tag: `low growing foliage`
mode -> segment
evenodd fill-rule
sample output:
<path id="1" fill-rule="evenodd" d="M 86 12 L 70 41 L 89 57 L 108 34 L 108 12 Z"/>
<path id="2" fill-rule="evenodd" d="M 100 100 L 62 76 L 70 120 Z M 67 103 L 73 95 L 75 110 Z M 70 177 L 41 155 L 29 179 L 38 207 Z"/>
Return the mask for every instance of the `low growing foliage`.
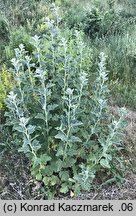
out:
<path id="1" fill-rule="evenodd" d="M 35 48 L 30 57 L 22 44 L 15 51 L 15 58 L 12 59 L 13 69 L 12 69 L 16 87 L 9 94 L 7 100 L 8 111 L 6 112 L 7 124 L 12 128 L 15 141 L 19 152 L 24 152 L 31 162 L 31 176 L 44 183 L 46 194 L 49 199 L 59 193 L 65 194 L 71 190 L 76 194 L 79 194 L 81 190 L 87 190 L 89 191 L 96 176 L 103 170 L 116 178 L 122 170 L 122 163 L 120 156 L 122 129 L 124 125 L 125 108 L 120 110 L 120 116 L 118 120 L 109 115 L 108 110 L 107 99 L 108 89 L 106 84 L 107 78 L 107 74 L 105 66 L 105 57 L 103 53 L 100 54 L 100 59 L 95 83 L 91 84 L 91 77 L 87 71 L 91 62 L 88 58 L 91 50 L 84 45 L 80 32 L 76 31 L 74 35 L 65 37 L 58 27 L 53 21 L 47 19 L 48 29 L 47 34 L 41 38 L 37 36 L 32 38 L 32 44 Z"/>
<path id="2" fill-rule="evenodd" d="M 4 109 L 5 107 L 5 100 L 8 93 L 11 89 L 12 87 L 12 74 L 7 70 L 6 66 L 3 66 L 1 71 L 0 72 L 0 110 Z"/>
<path id="3" fill-rule="evenodd" d="M 23 27 L 18 28 L 17 30 L 13 30 L 15 31 L 11 33 L 10 37 L 10 41 L 8 45 L 6 46 L 5 47 L 6 59 L 11 59 L 14 55 L 14 49 L 18 47 L 20 43 L 24 44 L 25 48 L 25 50 L 26 48 L 28 52 L 31 53 L 33 49 L 33 47 L 29 42 L 30 38 L 31 38 L 30 36 Z"/>

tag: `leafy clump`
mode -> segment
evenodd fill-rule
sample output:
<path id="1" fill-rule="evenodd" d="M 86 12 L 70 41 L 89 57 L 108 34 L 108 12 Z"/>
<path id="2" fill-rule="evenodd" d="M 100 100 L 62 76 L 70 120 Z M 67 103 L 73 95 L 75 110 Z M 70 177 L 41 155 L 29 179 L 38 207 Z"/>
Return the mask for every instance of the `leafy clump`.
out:
<path id="1" fill-rule="evenodd" d="M 122 109 L 118 120 L 111 118 L 108 112 L 107 98 L 108 90 L 106 83 L 107 79 L 107 74 L 105 66 L 105 57 L 103 53 L 100 54 L 100 60 L 97 73 L 96 81 L 92 84 L 91 76 L 88 72 L 91 62 L 89 58 L 91 51 L 83 42 L 82 35 L 77 31 L 72 35 L 69 33 L 65 36 L 54 22 L 47 19 L 48 31 L 46 35 L 41 38 L 37 36 L 32 38 L 32 44 L 35 48 L 30 57 L 22 44 L 15 51 L 15 58 L 12 59 L 13 69 L 13 74 L 16 86 L 9 94 L 7 100 L 7 104 L 8 110 L 5 114 L 7 118 L 7 125 L 11 126 L 13 131 L 13 137 L 19 152 L 25 153 L 31 162 L 31 172 L 32 176 L 43 183 L 45 187 L 45 192 L 48 198 L 52 198 L 56 194 L 61 193 L 65 194 L 71 190 L 76 194 L 80 193 L 81 189 L 89 191 L 96 176 L 103 170 L 113 176 L 121 172 L 122 166 L 121 160 L 118 156 L 121 148 L 121 131 L 124 125 L 123 121 L 125 110 Z"/>
<path id="2" fill-rule="evenodd" d="M 11 59 L 14 55 L 14 49 L 18 47 L 21 43 L 24 44 L 25 47 L 27 51 L 29 51 L 30 54 L 33 50 L 33 46 L 29 43 L 30 38 L 31 38 L 30 36 L 25 29 L 26 28 L 21 27 L 19 28 L 18 29 L 13 31 L 10 36 L 10 40 L 9 44 L 5 47 L 5 51 L 6 57 L 7 59 Z"/>
<path id="3" fill-rule="evenodd" d="M 4 109 L 5 107 L 5 99 L 9 91 L 11 90 L 12 86 L 12 74 L 7 70 L 6 66 L 3 66 L 1 71 L 0 72 L 0 110 Z"/>
<path id="4" fill-rule="evenodd" d="M 128 18 L 128 20 L 122 17 L 119 12 L 117 13 L 114 9 L 110 8 L 109 9 L 103 8 L 103 10 L 100 6 L 100 5 L 96 7 L 95 5 L 86 6 L 86 7 L 81 4 L 76 4 L 72 6 L 74 7 L 69 7 L 69 9 L 64 14 L 64 24 L 67 23 L 67 25 L 70 29 L 74 28 L 82 30 L 86 35 L 93 39 L 97 37 L 101 38 L 110 36 L 111 35 L 115 35 L 123 33 L 125 31 L 127 27 L 129 22 L 131 22 Z"/>
<path id="5" fill-rule="evenodd" d="M 0 42 L 4 42 L 4 43 L 8 41 L 9 41 L 9 36 L 10 32 L 8 23 L 5 18 L 3 18 L 0 14 Z"/>

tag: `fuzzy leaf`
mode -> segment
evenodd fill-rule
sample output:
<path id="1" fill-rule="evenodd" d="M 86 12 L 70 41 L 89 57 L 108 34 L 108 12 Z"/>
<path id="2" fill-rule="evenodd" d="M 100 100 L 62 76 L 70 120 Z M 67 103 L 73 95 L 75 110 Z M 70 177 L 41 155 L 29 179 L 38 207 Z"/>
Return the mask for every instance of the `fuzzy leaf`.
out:
<path id="1" fill-rule="evenodd" d="M 57 135 L 54 137 L 63 141 L 63 142 L 67 142 L 67 140 L 68 140 L 66 135 L 60 131 L 59 131 Z"/>
<path id="2" fill-rule="evenodd" d="M 73 183 L 75 183 L 75 180 L 71 178 L 68 179 L 68 180 Z"/>
<path id="3" fill-rule="evenodd" d="M 35 152 L 41 148 L 41 146 L 38 140 L 36 140 L 32 141 L 32 144 L 31 144 L 33 148 L 33 149 Z"/>
<path id="4" fill-rule="evenodd" d="M 51 178 L 51 185 L 53 186 L 57 184 L 58 182 L 59 184 L 59 178 L 57 176 L 53 175 Z"/>
<path id="5" fill-rule="evenodd" d="M 57 172 L 61 170 L 63 166 L 63 161 L 59 159 L 56 163 L 57 167 Z"/>
<path id="6" fill-rule="evenodd" d="M 79 137 L 73 136 L 71 136 L 70 141 L 74 143 L 75 142 L 82 142 L 82 141 Z"/>
<path id="7" fill-rule="evenodd" d="M 41 171 L 42 175 L 45 176 L 52 176 L 53 174 L 53 170 L 50 165 L 46 165 L 46 168 L 42 170 Z"/>
<path id="8" fill-rule="evenodd" d="M 38 173 L 36 176 L 36 180 L 41 181 L 42 180 L 42 176 L 41 173 Z"/>
<path id="9" fill-rule="evenodd" d="M 60 144 L 57 151 L 56 156 L 59 157 L 57 156 L 62 156 L 64 153 L 63 147 L 61 143 Z"/>
<path id="10" fill-rule="evenodd" d="M 60 179 L 61 177 L 61 181 L 67 181 L 69 178 L 69 172 L 67 171 L 61 171 L 59 174 Z"/>
<path id="11" fill-rule="evenodd" d="M 66 194 L 69 190 L 68 185 L 67 187 L 66 183 L 62 184 L 61 187 L 60 192 Z"/>
<path id="12" fill-rule="evenodd" d="M 34 156 L 32 160 L 33 164 L 32 163 L 33 166 L 32 167 L 34 168 L 41 164 L 41 162 L 40 158 L 36 158 Z"/>
<path id="13" fill-rule="evenodd" d="M 13 130 L 15 130 L 21 133 L 24 133 L 25 132 L 25 128 L 19 125 L 17 126 L 13 126 Z"/>
<path id="14" fill-rule="evenodd" d="M 52 159 L 51 157 L 46 154 L 44 154 L 40 156 L 41 162 L 45 164 Z"/>
<path id="15" fill-rule="evenodd" d="M 18 152 L 22 152 L 27 153 L 31 152 L 29 144 L 29 141 L 25 138 L 24 138 L 22 147 L 18 149 Z"/>
<path id="16" fill-rule="evenodd" d="M 42 182 L 46 185 L 48 185 L 50 181 L 50 177 L 45 176 L 42 181 L 44 181 Z"/>
<path id="17" fill-rule="evenodd" d="M 20 125 L 22 126 L 26 126 L 28 123 L 30 118 L 21 117 L 20 120 Z"/>
<path id="18" fill-rule="evenodd" d="M 109 168 L 110 169 L 111 168 L 108 160 L 104 159 L 101 159 L 100 162 L 101 166 L 105 168 Z"/>
<path id="19" fill-rule="evenodd" d="M 27 128 L 29 134 L 30 134 L 34 133 L 36 126 L 31 125 L 30 124 Z"/>
<path id="20" fill-rule="evenodd" d="M 59 106 L 56 104 L 52 104 L 47 106 L 48 107 L 48 111 L 52 111 L 53 110 L 57 107 Z"/>
<path id="21" fill-rule="evenodd" d="M 40 119 L 45 120 L 45 116 L 41 113 L 38 113 L 35 117 L 36 119 Z"/>
<path id="22" fill-rule="evenodd" d="M 68 168 L 66 167 L 71 167 L 75 164 L 76 160 L 76 159 L 70 157 L 66 158 L 66 159 L 63 164 L 63 167 Z"/>
<path id="23" fill-rule="evenodd" d="M 75 122 L 70 125 L 73 127 L 75 127 L 83 125 L 83 123 L 79 121 Z"/>

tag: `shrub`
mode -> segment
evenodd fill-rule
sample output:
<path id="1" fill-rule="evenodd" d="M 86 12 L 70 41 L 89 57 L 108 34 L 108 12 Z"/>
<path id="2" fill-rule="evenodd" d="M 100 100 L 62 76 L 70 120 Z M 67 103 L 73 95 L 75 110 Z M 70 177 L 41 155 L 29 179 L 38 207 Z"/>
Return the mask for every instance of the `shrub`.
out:
<path id="1" fill-rule="evenodd" d="M 120 34 L 125 30 L 126 30 L 127 25 L 127 21 L 124 19 L 118 14 L 113 10 L 102 11 L 96 8 L 92 9 L 94 10 L 89 11 L 86 13 L 86 17 L 84 21 L 83 28 L 86 34 L 93 38 L 98 37 L 103 37 L 107 36 Z"/>
<path id="2" fill-rule="evenodd" d="M 105 66 L 105 56 L 101 52 L 96 80 L 93 84 L 87 79 L 90 79 L 86 69 L 89 65 L 88 56 L 90 51 L 85 45 L 81 36 L 77 30 L 73 37 L 67 35 L 67 39 L 63 37 L 64 33 L 54 26 L 52 21 L 48 20 L 48 33 L 42 39 L 37 36 L 33 37 L 32 43 L 35 48 L 33 53 L 30 57 L 25 50 L 22 44 L 15 51 L 15 58 L 12 59 L 14 80 L 16 81 L 16 87 L 9 94 L 7 100 L 8 111 L 6 112 L 7 122 L 6 124 L 12 127 L 14 140 L 19 151 L 25 153 L 31 162 L 31 173 L 33 177 L 44 184 L 46 196 L 50 199 L 55 195 L 59 193 L 65 194 L 72 190 L 76 195 L 82 190 L 90 190 L 93 182 L 98 173 L 104 171 L 116 179 L 122 172 L 122 164 L 120 156 L 121 142 L 121 131 L 124 125 L 123 121 L 125 110 L 121 109 L 119 119 L 116 120 L 109 115 L 108 110 L 107 99 L 108 89 L 106 84 L 107 78 L 107 74 Z M 91 88 L 91 93 L 89 93 L 89 88 Z M 89 87 L 90 83 L 93 86 Z"/>
<path id="3" fill-rule="evenodd" d="M 82 5 L 74 4 L 72 8 L 72 6 L 67 8 L 67 9 L 64 13 L 64 21 L 63 19 L 64 24 L 66 24 L 70 29 L 75 28 L 79 30 L 80 29 L 81 31 L 81 27 L 82 23 L 84 26 L 85 13 L 84 9 L 80 6 Z M 65 11 L 65 6 L 64 9 Z"/>
<path id="4" fill-rule="evenodd" d="M 95 6 L 94 1 L 92 4 L 88 5 L 88 7 L 81 4 L 74 4 L 72 8 L 69 7 L 65 13 L 64 19 L 64 23 L 66 22 L 67 25 L 70 29 L 73 28 L 79 29 L 85 32 L 86 35 L 92 38 L 98 37 L 102 37 L 110 35 L 120 34 L 121 33 L 125 30 L 128 25 L 128 22 L 134 22 L 134 18 L 133 20 L 131 19 L 129 20 L 123 17 L 120 13 L 115 11 L 112 7 L 110 8 L 101 8 L 100 5 Z"/>
<path id="5" fill-rule="evenodd" d="M 31 37 L 26 31 L 25 28 L 22 27 L 18 28 L 19 29 L 13 31 L 10 36 L 10 41 L 8 45 L 8 46 L 5 47 L 6 53 L 6 55 L 7 59 L 11 59 L 14 55 L 14 49 L 18 47 L 19 45 L 19 44 L 23 43 L 25 47 L 29 53 L 32 53 L 33 49 L 33 47 L 29 42 L 29 41 Z"/>
<path id="6" fill-rule="evenodd" d="M 27 18 L 30 22 L 31 21 L 35 18 L 36 20 L 36 17 L 40 14 L 37 14 L 37 7 L 39 3 L 39 0 L 28 0 L 30 1 L 24 0 L 15 0 L 17 1 L 11 0 L 10 1 L 4 0 L 2 3 L 2 0 L 1 1 L 1 5 L 0 5 L 2 9 L 3 15 L 4 13 L 8 20 L 9 19 L 10 24 L 15 27 L 19 27 L 21 24 L 22 26 L 26 25 Z"/>
<path id="7" fill-rule="evenodd" d="M 9 39 L 9 34 L 10 30 L 9 32 L 9 26 L 7 21 L 5 17 L 4 19 L 4 17 L 0 16 L 0 41 L 2 41 L 7 42 Z"/>
<path id="8" fill-rule="evenodd" d="M 0 63 L 3 59 L 4 55 L 3 56 L 4 50 L 5 45 L 7 45 L 9 41 L 10 33 L 9 26 L 7 21 L 5 17 L 4 19 L 4 17 L 0 15 Z"/>

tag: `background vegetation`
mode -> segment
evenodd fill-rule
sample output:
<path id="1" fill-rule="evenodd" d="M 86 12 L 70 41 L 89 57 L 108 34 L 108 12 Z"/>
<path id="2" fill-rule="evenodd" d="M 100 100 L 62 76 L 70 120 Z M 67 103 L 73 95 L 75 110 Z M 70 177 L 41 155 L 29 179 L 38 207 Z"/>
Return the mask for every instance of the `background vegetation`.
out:
<path id="1" fill-rule="evenodd" d="M 126 124 L 123 119 L 125 114 L 124 109 L 113 115 L 111 107 L 125 107 L 135 113 L 136 106 L 136 0 L 84 0 L 27 0 L 0 0 L 0 123 L 0 148 L 1 172 L 0 189 L 2 193 L 1 198 L 19 199 L 36 197 L 51 198 L 60 194 L 74 193 L 76 195 L 85 190 L 91 190 L 109 182 L 122 182 L 126 172 L 131 169 L 134 174 L 135 155 L 134 151 L 136 142 L 135 135 L 128 139 L 127 148 L 124 148 L 122 133 Z M 13 175 L 8 171 L 12 168 L 5 162 L 11 158 Z M 27 182 L 26 186 L 19 186 L 22 181 Z M 19 161 L 18 166 L 14 168 L 15 160 Z M 71 161 L 71 165 L 67 166 L 67 161 Z M 5 160 L 5 155 L 9 158 Z M 101 180 L 99 176 L 104 176 Z"/>

